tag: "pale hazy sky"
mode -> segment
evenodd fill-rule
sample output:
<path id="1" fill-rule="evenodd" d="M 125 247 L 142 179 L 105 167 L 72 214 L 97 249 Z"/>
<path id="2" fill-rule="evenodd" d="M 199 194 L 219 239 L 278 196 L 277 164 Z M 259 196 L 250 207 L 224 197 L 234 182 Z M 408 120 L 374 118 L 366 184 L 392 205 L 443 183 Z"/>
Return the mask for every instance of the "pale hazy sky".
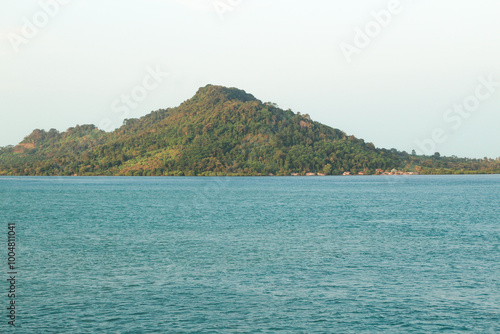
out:
<path id="1" fill-rule="evenodd" d="M 378 147 L 472 157 L 500 157 L 500 141 L 500 2 L 496 0 L 454 0 L 348 1 L 326 0 L 307 1 L 281 0 L 126 0 L 119 1 L 75 0 L 53 0 L 35 1 L 17 0 L 0 2 L 0 146 L 18 143 L 35 128 L 65 130 L 73 125 L 93 123 L 109 129 L 120 125 L 124 117 L 140 117 L 154 110 L 175 106 L 194 95 L 197 89 L 209 83 L 240 88 L 262 100 L 275 102 L 282 108 L 310 114 L 313 119 L 374 143 Z"/>

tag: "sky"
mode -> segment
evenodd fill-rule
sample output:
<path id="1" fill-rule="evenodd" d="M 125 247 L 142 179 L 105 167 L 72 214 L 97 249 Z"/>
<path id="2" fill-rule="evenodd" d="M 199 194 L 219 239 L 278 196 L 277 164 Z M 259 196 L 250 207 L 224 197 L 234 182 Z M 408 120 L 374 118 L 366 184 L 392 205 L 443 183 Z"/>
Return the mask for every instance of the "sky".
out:
<path id="1" fill-rule="evenodd" d="M 282 108 L 309 114 L 312 119 L 373 143 L 378 147 L 419 153 L 476 158 L 500 158 L 500 19 L 500 3 L 496 0 L 422 0 L 358 1 L 318 0 L 309 1 L 281 0 L 139 0 L 106 1 L 88 0 L 17 0 L 0 2 L 0 146 L 15 145 L 35 129 L 55 129 L 62 131 L 78 124 L 94 124 L 108 132 L 121 125 L 124 119 L 141 117 L 154 110 L 176 106 L 193 96 L 199 87 L 212 84 L 241 88 L 264 102 L 275 102 Z"/>

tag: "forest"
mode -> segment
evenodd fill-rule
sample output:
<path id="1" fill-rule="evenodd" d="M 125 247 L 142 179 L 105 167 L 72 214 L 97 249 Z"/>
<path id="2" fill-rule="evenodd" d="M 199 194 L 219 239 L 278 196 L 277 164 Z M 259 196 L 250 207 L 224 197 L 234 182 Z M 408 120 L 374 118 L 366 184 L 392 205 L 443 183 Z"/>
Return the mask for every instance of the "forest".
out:
<path id="1" fill-rule="evenodd" d="M 268 102 L 264 103 L 242 90 L 211 85 L 199 89 L 195 96 L 175 108 L 160 109 L 138 119 L 127 119 L 121 127 L 111 132 L 105 132 L 92 125 L 78 125 L 62 132 L 52 129 L 48 131 L 36 129 L 19 144 L 0 148 L 0 175 L 73 176 L 115 175 L 134 176 L 184 176 L 303 175 L 313 173 L 323 175 L 341 175 L 345 173 L 371 175 L 394 170 L 419 174 L 453 174 L 500 173 L 500 158 L 473 159 L 441 156 L 438 152 L 431 156 L 424 156 L 393 149 L 378 148 L 373 144 L 310 119 L 309 115 L 281 109 L 275 104 Z"/>

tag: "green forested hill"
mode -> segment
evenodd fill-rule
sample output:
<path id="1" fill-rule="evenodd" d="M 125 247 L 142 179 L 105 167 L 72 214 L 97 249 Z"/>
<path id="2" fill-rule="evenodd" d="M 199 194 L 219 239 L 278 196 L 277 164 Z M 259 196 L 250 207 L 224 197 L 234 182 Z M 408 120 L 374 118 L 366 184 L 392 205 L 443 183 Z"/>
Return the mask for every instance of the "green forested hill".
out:
<path id="1" fill-rule="evenodd" d="M 175 108 L 155 111 L 139 119 L 126 120 L 123 126 L 109 134 L 91 125 L 76 126 L 64 132 L 36 130 L 15 147 L 5 147 L 0 150 L 0 175 L 242 175 L 288 175 L 292 173 L 304 174 L 310 172 L 336 175 L 344 172 L 374 174 L 377 169 L 387 170 L 395 169 L 428 173 L 475 172 L 495 172 L 500 170 L 500 162 L 496 160 L 475 160 L 454 158 L 414 156 L 394 150 L 378 149 L 372 144 L 348 135 L 341 131 L 311 120 L 309 116 L 282 109 L 271 103 L 263 103 L 253 96 L 235 88 L 209 85 L 199 89 L 195 96 Z"/>

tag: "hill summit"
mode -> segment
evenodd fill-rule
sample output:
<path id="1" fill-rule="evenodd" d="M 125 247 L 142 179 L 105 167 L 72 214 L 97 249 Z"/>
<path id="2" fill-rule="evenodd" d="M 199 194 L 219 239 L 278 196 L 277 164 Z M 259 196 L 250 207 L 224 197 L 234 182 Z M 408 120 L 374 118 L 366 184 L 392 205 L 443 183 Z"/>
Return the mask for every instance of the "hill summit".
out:
<path id="1" fill-rule="evenodd" d="M 215 175 L 298 175 L 313 174 L 336 175 L 346 173 L 374 174 L 393 169 L 404 169 L 410 171 L 426 170 L 421 166 L 426 158 L 429 162 L 427 168 L 450 167 L 445 160 L 439 165 L 436 157 L 413 157 L 404 152 L 376 148 L 373 144 L 312 120 L 308 115 L 281 109 L 276 104 L 263 102 L 243 90 L 212 85 L 208 85 L 199 89 L 195 95 L 176 108 L 160 109 L 138 119 L 127 119 L 121 127 L 109 133 L 103 131 L 92 125 L 75 126 L 62 133 L 56 130 L 35 130 L 18 145 L 0 149 L 0 175 Z M 464 159 L 460 168 L 473 170 Z"/>

